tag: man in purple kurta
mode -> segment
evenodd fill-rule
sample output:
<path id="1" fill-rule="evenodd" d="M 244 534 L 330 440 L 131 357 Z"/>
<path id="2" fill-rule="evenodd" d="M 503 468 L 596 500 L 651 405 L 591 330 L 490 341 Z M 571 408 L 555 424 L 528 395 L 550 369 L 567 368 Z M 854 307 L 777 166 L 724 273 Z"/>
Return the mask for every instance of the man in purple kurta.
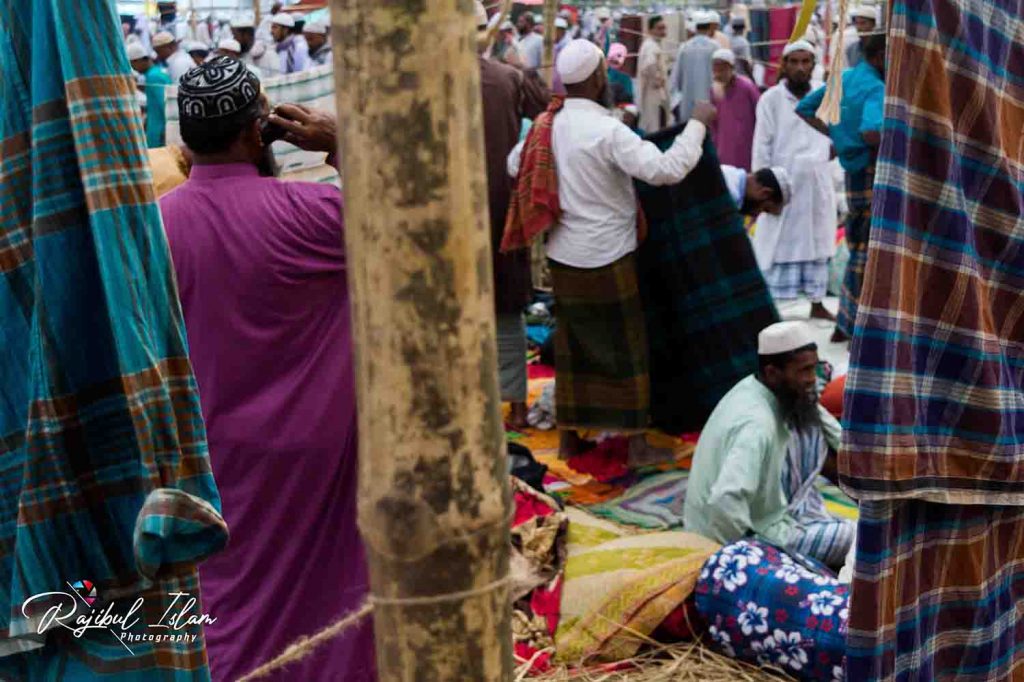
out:
<path id="1" fill-rule="evenodd" d="M 711 135 L 721 163 L 750 171 L 757 105 L 760 95 L 759 89 L 750 79 L 735 72 L 735 54 L 729 49 L 720 49 L 712 54 L 713 83 L 712 88 L 712 98 L 717 110 L 717 116 L 711 127 Z"/>
<path id="2" fill-rule="evenodd" d="M 312 634 L 363 603 L 367 592 L 367 576 L 356 521 L 356 424 L 349 308 L 340 191 L 332 185 L 284 182 L 260 175 L 257 164 L 263 149 L 259 126 L 267 111 L 256 77 L 237 60 L 221 56 L 185 74 L 178 93 L 182 136 L 195 158 L 189 180 L 160 200 L 177 277 L 192 360 L 197 377 L 214 471 L 232 538 L 226 551 L 200 566 L 203 609 L 218 620 L 205 628 L 213 680 L 235 680 L 278 654 L 297 637 Z M 366 622 L 270 679 L 374 681 L 372 626 Z M 289 140 L 309 150 L 333 147 L 333 120 L 315 112 L 284 106 L 277 112 L 291 116 Z"/>

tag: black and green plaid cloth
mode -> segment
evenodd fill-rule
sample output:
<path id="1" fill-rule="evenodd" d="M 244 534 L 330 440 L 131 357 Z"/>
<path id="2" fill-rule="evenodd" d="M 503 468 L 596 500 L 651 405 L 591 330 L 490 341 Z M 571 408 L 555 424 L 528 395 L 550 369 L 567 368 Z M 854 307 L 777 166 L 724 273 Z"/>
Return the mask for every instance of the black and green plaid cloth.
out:
<path id="1" fill-rule="evenodd" d="M 757 336 L 761 330 L 780 319 L 756 261 L 741 216 L 727 189 L 713 144 L 706 140 L 700 163 L 680 184 L 657 188 L 637 181 L 638 194 L 649 225 L 649 235 L 639 250 L 639 279 L 650 349 L 651 415 L 654 426 L 673 433 L 699 431 L 720 399 L 741 379 L 757 370 Z M 647 138 L 666 150 L 683 127 L 674 127 Z"/>
<path id="2" fill-rule="evenodd" d="M 641 431 L 648 426 L 650 397 L 645 323 L 637 279 L 636 254 L 632 253 L 604 267 L 583 270 L 549 260 L 557 311 L 558 323 L 554 337 L 556 376 L 556 417 L 561 428 L 596 429 L 623 432 Z"/>

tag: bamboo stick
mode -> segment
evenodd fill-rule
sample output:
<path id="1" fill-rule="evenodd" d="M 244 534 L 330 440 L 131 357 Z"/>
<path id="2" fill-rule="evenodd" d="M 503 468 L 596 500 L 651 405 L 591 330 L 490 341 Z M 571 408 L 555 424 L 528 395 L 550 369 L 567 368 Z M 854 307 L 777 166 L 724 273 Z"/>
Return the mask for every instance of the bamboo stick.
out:
<path id="1" fill-rule="evenodd" d="M 555 20 L 557 12 L 557 6 L 558 0 L 545 0 L 544 5 L 544 57 L 542 62 L 543 76 L 548 86 L 551 87 L 553 83 L 554 75 Z"/>
<path id="2" fill-rule="evenodd" d="M 260 25 L 261 21 L 261 0 L 252 0 L 254 9 L 254 25 L 257 29 Z"/>
<path id="3" fill-rule="evenodd" d="M 410 682 L 511 680 L 512 669 L 509 596 L 506 579 L 509 563 L 507 465 L 500 417 L 478 61 L 472 3 L 454 0 L 394 3 L 375 0 L 332 0 L 333 41 L 342 172 L 344 181 L 347 260 L 352 295 L 360 442 L 358 518 L 366 545 L 375 609 L 376 648 L 380 680 Z"/>

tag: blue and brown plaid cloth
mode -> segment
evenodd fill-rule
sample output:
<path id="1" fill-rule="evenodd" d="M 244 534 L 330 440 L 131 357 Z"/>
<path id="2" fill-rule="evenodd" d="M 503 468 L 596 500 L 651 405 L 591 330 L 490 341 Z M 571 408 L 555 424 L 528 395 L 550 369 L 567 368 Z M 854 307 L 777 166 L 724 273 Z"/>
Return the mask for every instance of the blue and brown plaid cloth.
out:
<path id="1" fill-rule="evenodd" d="M 103 0 L 23 0 L 0 3 L 0 184 L 0 634 L 0 680 L 96 679 L 143 680 L 208 680 L 202 627 L 180 630 L 194 638 L 126 643 L 115 631 L 93 630 L 80 637 L 57 625 L 39 635 L 43 608 L 22 609 L 26 599 L 44 592 L 66 592 L 84 613 L 112 603 L 114 613 L 124 613 L 139 595 L 146 600 L 129 635 L 168 634 L 146 626 L 158 622 L 176 590 L 198 597 L 196 562 L 225 545 L 227 534 L 208 458 L 206 439 L 168 252 L 154 195 L 135 93 L 113 3 Z"/>
<path id="2" fill-rule="evenodd" d="M 886 116 L 876 174 L 869 253 L 855 332 L 844 413 L 843 482 L 860 500 L 913 497 L 948 503 L 1024 505 L 1024 273 L 1024 52 L 1022 0 L 901 0 L 894 5 L 888 64 Z"/>
<path id="3" fill-rule="evenodd" d="M 849 680 L 1015 680 L 1024 677 L 1024 483 L 1024 44 L 1024 0 L 895 0 L 891 7 L 885 119 L 875 181 L 870 242 L 846 388 L 840 474 L 844 488 L 861 501 L 846 663 Z"/>
<path id="4" fill-rule="evenodd" d="M 753 252 L 741 215 L 728 192 L 713 145 L 708 139 L 700 162 L 680 184 L 659 188 L 636 182 L 638 195 L 648 222 L 648 237 L 639 250 L 639 278 L 650 348 L 651 420 L 656 427 L 676 433 L 700 430 L 719 401 L 736 383 L 758 369 L 757 338 L 760 331 L 780 319 Z M 675 126 L 647 138 L 666 150 L 683 127 Z"/>

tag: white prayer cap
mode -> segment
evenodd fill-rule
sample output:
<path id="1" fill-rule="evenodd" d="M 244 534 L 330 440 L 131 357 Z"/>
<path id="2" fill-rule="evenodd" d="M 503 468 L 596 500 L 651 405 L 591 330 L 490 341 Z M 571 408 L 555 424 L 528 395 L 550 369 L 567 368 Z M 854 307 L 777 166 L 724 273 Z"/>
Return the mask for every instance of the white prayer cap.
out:
<path id="1" fill-rule="evenodd" d="M 792 184 L 788 173 L 782 166 L 777 166 L 770 169 L 775 177 L 780 187 L 782 195 L 783 205 L 788 204 L 791 198 L 792 192 Z"/>
<path id="2" fill-rule="evenodd" d="M 569 27 L 568 21 L 562 17 L 556 17 L 554 24 L 555 28 L 568 29 Z"/>
<path id="3" fill-rule="evenodd" d="M 634 115 L 639 117 L 639 108 L 634 104 L 627 104 L 622 107 L 623 111 Z"/>
<path id="4" fill-rule="evenodd" d="M 720 17 L 717 12 L 710 10 L 699 10 L 694 13 L 693 20 L 696 25 L 702 25 L 716 23 L 720 23 Z"/>
<path id="5" fill-rule="evenodd" d="M 274 15 L 273 14 L 272 23 L 273 24 L 289 28 L 293 28 L 295 25 L 295 18 L 290 14 L 282 12 Z"/>
<path id="6" fill-rule="evenodd" d="M 735 65 L 736 58 L 734 52 L 730 49 L 724 47 L 713 52 L 712 57 L 712 61 L 723 61 L 731 65 Z"/>
<path id="7" fill-rule="evenodd" d="M 612 16 L 611 10 L 607 7 L 603 6 L 595 9 L 595 16 L 600 20 L 610 19 Z"/>
<path id="8" fill-rule="evenodd" d="M 129 61 L 133 61 L 145 58 L 149 56 L 148 52 L 140 42 L 134 42 L 127 45 L 126 51 Z"/>
<path id="9" fill-rule="evenodd" d="M 236 40 L 232 39 L 223 39 L 218 44 L 218 49 L 235 53 L 240 54 L 242 50 L 240 43 Z"/>
<path id="10" fill-rule="evenodd" d="M 850 14 L 851 18 L 858 18 L 856 17 L 871 19 L 877 23 L 879 16 L 878 7 L 867 5 L 859 5 L 851 10 Z"/>
<path id="11" fill-rule="evenodd" d="M 158 47 L 172 44 L 177 42 L 175 37 L 169 31 L 160 31 L 155 34 L 151 40 L 153 47 Z"/>
<path id="12" fill-rule="evenodd" d="M 802 39 L 786 44 L 783 53 L 783 58 L 794 52 L 801 51 L 806 51 L 814 55 L 815 51 L 814 46 L 809 41 Z"/>
<path id="13" fill-rule="evenodd" d="M 183 44 L 185 51 L 190 53 L 194 51 L 208 51 L 209 47 L 205 43 L 198 41 L 188 41 Z"/>
<path id="14" fill-rule="evenodd" d="M 510 20 L 506 20 L 500 25 L 499 30 L 502 31 L 508 31 L 515 30 L 515 26 Z"/>
<path id="15" fill-rule="evenodd" d="M 306 33 L 321 35 L 326 35 L 328 31 L 326 24 L 322 22 L 316 21 L 304 25 L 303 32 Z"/>
<path id="16" fill-rule="evenodd" d="M 246 29 L 246 28 L 250 29 L 255 28 L 255 22 L 254 17 L 250 14 L 243 14 L 231 20 L 231 24 L 232 28 Z"/>
<path id="17" fill-rule="evenodd" d="M 561 50 L 556 63 L 556 68 L 563 84 L 570 85 L 584 82 L 597 70 L 603 60 L 603 52 L 593 43 L 584 39 L 575 39 L 570 42 Z"/>
<path id="18" fill-rule="evenodd" d="M 760 332 L 758 339 L 758 354 L 762 356 L 771 356 L 791 352 L 815 344 L 814 339 L 810 332 L 809 327 L 804 321 L 787 321 L 773 324 Z"/>
<path id="19" fill-rule="evenodd" d="M 475 17 L 476 26 L 478 29 L 489 24 L 488 16 L 486 8 L 480 0 L 476 0 L 474 3 Z"/>

